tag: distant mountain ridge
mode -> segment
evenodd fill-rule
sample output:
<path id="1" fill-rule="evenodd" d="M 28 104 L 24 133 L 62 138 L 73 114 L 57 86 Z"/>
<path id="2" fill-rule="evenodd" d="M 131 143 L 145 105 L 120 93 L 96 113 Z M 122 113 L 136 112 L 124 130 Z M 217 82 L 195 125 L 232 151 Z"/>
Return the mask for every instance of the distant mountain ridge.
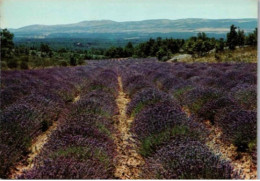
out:
<path id="1" fill-rule="evenodd" d="M 188 19 L 180 19 L 176 20 L 162 19 L 135 21 L 118 22 L 110 20 L 84 21 L 77 23 L 72 24 L 50 25 L 31 25 L 23 27 L 16 29 L 10 29 L 11 32 L 14 33 L 16 38 L 63 38 L 67 37 L 74 38 L 86 38 L 95 36 L 109 37 L 111 34 L 111 37 L 116 38 L 117 36 L 123 38 L 133 38 L 154 36 L 158 35 L 172 36 L 175 34 L 180 38 L 182 34 L 195 34 L 199 32 L 203 32 L 211 34 L 222 35 L 226 34 L 229 30 L 230 25 L 234 24 L 242 29 L 246 32 L 252 32 L 257 26 L 257 19 L 208 19 L 190 18 Z"/>

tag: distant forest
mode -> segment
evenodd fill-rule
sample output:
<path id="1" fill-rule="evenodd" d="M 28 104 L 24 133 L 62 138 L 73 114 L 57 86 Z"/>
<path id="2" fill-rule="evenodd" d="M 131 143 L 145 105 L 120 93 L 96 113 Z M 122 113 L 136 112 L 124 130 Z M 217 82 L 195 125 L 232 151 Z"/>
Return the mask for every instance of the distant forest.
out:
<path id="1" fill-rule="evenodd" d="M 130 41 L 124 46 L 124 42 L 118 42 L 116 46 L 108 42 L 97 42 L 93 41 L 87 43 L 104 43 L 106 48 L 93 48 L 85 50 L 80 48 L 83 44 L 80 42 L 74 42 L 72 47 L 70 41 L 70 46 L 64 46 L 64 40 L 62 39 L 55 42 L 50 42 L 46 43 L 38 42 L 38 44 L 26 43 L 18 42 L 20 43 L 14 43 L 14 34 L 10 33 L 6 28 L 0 31 L 1 39 L 1 69 L 25 69 L 41 67 L 56 66 L 72 66 L 84 64 L 85 60 L 96 59 L 118 58 L 131 57 L 137 58 L 152 57 L 156 57 L 161 61 L 165 61 L 171 58 L 174 54 L 181 53 L 188 53 L 195 57 L 205 56 L 209 51 L 213 50 L 217 53 L 222 51 L 227 48 L 233 51 L 236 47 L 251 46 L 257 46 L 257 27 L 252 33 L 246 34 L 240 29 L 231 24 L 230 29 L 226 36 L 226 39 L 222 38 L 217 39 L 208 37 L 205 33 L 202 32 L 185 40 L 184 39 L 164 38 L 159 37 L 155 39 L 151 38 L 147 41 L 143 42 Z M 55 48 L 52 48 L 52 44 L 55 44 Z"/>

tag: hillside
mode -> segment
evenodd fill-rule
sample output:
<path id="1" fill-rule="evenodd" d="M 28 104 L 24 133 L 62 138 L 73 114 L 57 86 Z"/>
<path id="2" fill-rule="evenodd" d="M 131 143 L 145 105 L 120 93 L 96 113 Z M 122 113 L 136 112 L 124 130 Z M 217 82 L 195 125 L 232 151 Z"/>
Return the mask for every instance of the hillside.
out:
<path id="1" fill-rule="evenodd" d="M 23 27 L 16 29 L 9 29 L 14 33 L 16 38 L 35 38 L 39 39 L 48 38 L 94 38 L 117 39 L 136 39 L 161 36 L 162 37 L 168 37 L 172 36 L 178 38 L 187 38 L 199 32 L 204 32 L 212 36 L 219 38 L 220 37 L 225 37 L 226 32 L 228 31 L 231 24 L 233 24 L 239 27 L 247 32 L 252 32 L 257 25 L 257 19 L 195 19 L 192 18 L 188 19 L 170 20 L 166 19 L 150 20 L 136 21 L 118 22 L 109 20 L 89 21 L 84 21 L 77 23 L 73 24 L 53 25 L 31 25 Z"/>

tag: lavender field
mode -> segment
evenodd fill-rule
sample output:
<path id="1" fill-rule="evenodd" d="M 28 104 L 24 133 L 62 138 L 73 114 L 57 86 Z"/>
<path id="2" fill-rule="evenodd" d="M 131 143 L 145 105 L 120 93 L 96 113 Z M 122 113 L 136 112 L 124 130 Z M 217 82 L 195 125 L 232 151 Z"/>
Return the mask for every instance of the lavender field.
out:
<path id="1" fill-rule="evenodd" d="M 253 63 L 173 63 L 159 62 L 153 58 L 139 59 L 128 58 L 90 61 L 84 66 L 51 68 L 34 70 L 6 71 L 1 71 L 1 109 L 0 132 L 0 178 L 37 179 L 256 179 L 256 132 L 257 118 L 256 101 L 257 65 Z"/>

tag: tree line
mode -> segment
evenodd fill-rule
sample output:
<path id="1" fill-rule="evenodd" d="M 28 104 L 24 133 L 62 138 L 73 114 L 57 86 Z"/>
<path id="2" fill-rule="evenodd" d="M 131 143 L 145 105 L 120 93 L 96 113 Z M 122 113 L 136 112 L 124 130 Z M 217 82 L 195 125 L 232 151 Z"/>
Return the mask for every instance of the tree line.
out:
<path id="1" fill-rule="evenodd" d="M 217 53 L 222 51 L 226 48 L 233 50 L 237 47 L 242 47 L 246 45 L 253 46 L 257 46 L 257 28 L 251 33 L 245 34 L 245 32 L 239 28 L 231 24 L 229 33 L 227 33 L 225 41 L 223 38 L 217 39 L 208 37 L 205 33 L 201 32 L 194 36 L 186 40 L 169 38 L 163 39 L 159 37 L 155 39 L 151 38 L 147 41 L 134 46 L 130 41 L 125 47 L 111 47 L 107 49 L 76 50 L 71 50 L 64 48 L 57 50 L 52 50 L 48 44 L 41 44 L 40 47 L 35 47 L 15 46 L 13 41 L 14 35 L 6 29 L 1 30 L 0 34 L 1 38 L 1 68 L 18 68 L 25 69 L 38 67 L 78 65 L 84 63 L 84 60 L 93 59 L 115 58 L 134 57 L 134 58 L 155 57 L 162 61 L 166 61 L 173 55 L 177 53 L 188 53 L 195 57 L 203 56 L 213 50 Z"/>
<path id="2" fill-rule="evenodd" d="M 257 27 L 253 32 L 246 35 L 244 31 L 233 25 L 231 25 L 230 30 L 226 36 L 226 41 L 222 38 L 218 39 L 210 38 L 203 32 L 198 33 L 197 36 L 193 36 L 186 40 L 182 39 L 177 39 L 169 38 L 163 39 L 159 37 L 155 39 L 150 38 L 147 42 L 141 43 L 134 47 L 130 41 L 125 47 L 112 47 L 104 51 L 104 55 L 109 58 L 130 57 L 156 57 L 162 61 L 168 60 L 173 54 L 180 53 L 187 53 L 198 57 L 206 55 L 209 51 L 213 50 L 217 53 L 223 51 L 226 47 L 231 50 L 234 50 L 237 46 L 242 47 L 246 45 L 253 46 L 257 46 Z"/>

